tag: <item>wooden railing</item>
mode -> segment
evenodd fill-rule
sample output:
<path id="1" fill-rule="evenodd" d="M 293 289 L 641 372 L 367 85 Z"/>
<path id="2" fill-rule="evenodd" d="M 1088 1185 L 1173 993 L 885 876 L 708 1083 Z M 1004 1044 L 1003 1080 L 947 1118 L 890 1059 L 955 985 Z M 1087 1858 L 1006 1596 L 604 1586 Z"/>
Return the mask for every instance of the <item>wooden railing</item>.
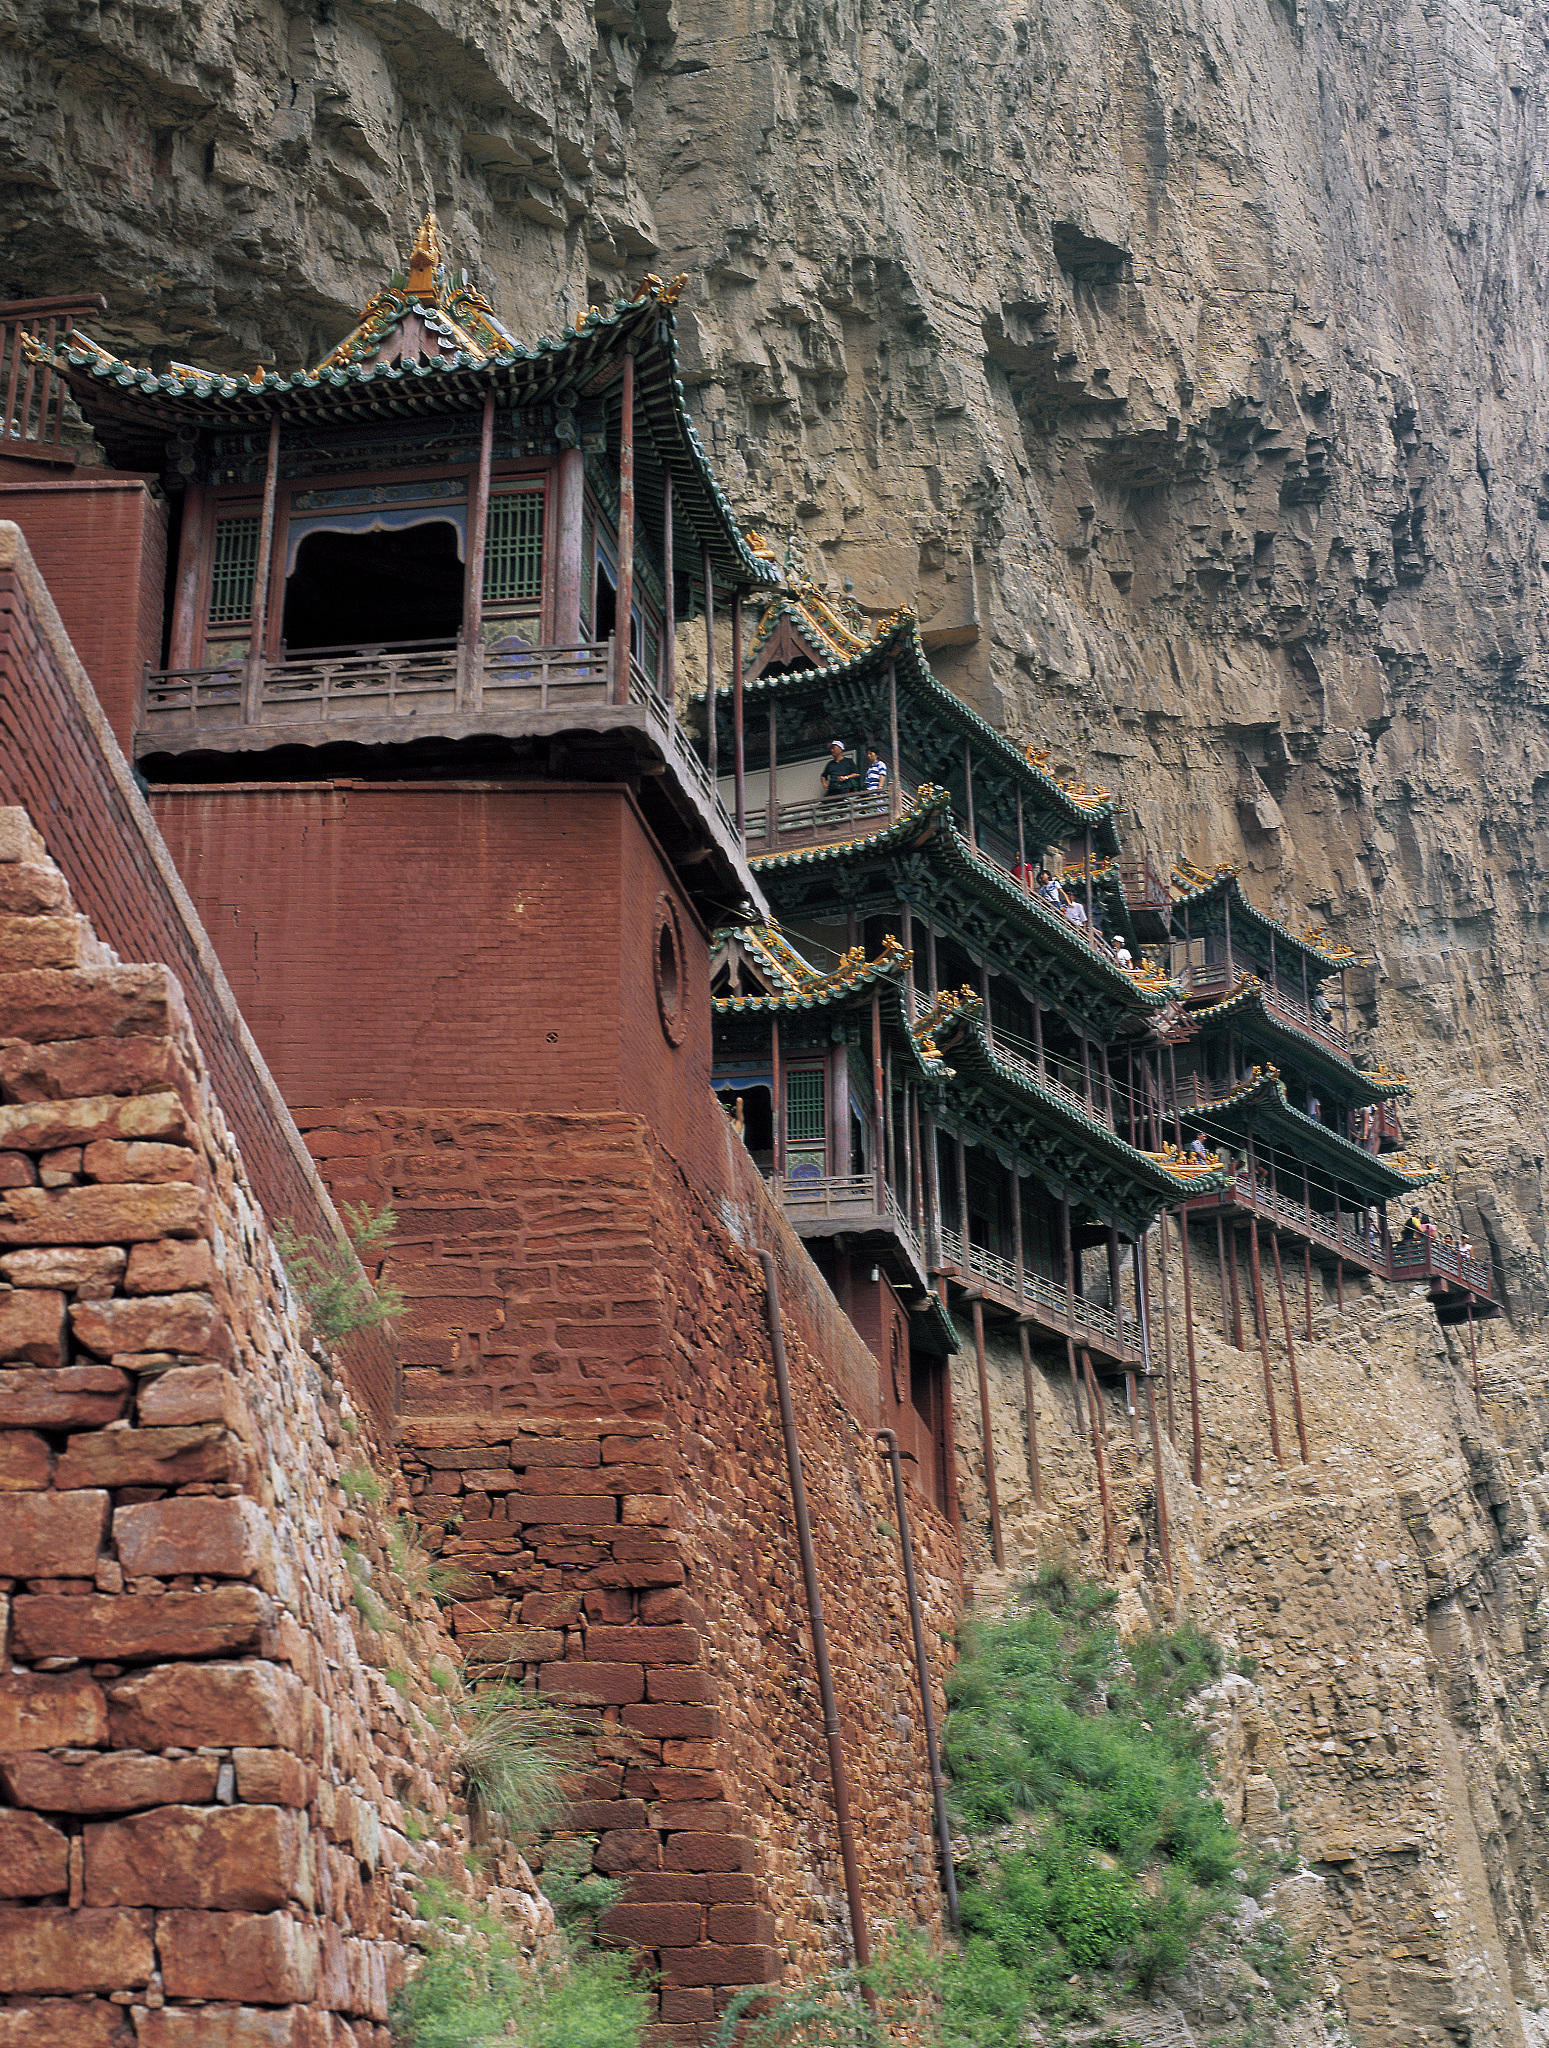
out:
<path id="1" fill-rule="evenodd" d="M 749 850 L 755 852 L 831 842 L 878 830 L 890 815 L 890 801 L 887 795 L 872 796 L 859 795 L 831 798 L 819 798 L 778 804 L 774 846 L 769 848 L 767 811 L 750 811 L 745 824 Z"/>
<path id="2" fill-rule="evenodd" d="M 1120 887 L 1130 912 L 1150 912 L 1170 925 L 1173 897 L 1166 881 L 1152 866 L 1148 859 L 1143 857 L 1136 859 L 1121 859 L 1119 871 Z"/>
<path id="3" fill-rule="evenodd" d="M 306 729 L 329 728 L 348 739 L 352 725 L 393 726 L 392 738 L 410 738 L 442 719 L 487 714 L 498 717 L 602 708 L 614 702 L 615 642 L 493 651 L 443 639 L 306 650 L 279 661 L 253 660 L 243 654 L 200 668 L 145 671 L 139 737 L 141 752 L 192 750 L 206 737 L 242 728 L 321 735 Z M 628 702 L 643 711 L 663 750 L 733 838 L 734 824 L 694 746 L 652 681 L 631 659 Z"/>
<path id="4" fill-rule="evenodd" d="M 1037 1315 L 1040 1320 L 1079 1339 L 1084 1335 L 1110 1353 L 1141 1352 L 1141 1332 L 1136 1318 L 1125 1310 L 1116 1318 L 1112 1310 L 1075 1295 L 1073 1323 L 1068 1289 L 1057 1280 L 1023 1267 L 1019 1276 L 1015 1262 L 971 1242 L 965 1249 L 961 1234 L 943 1227 L 940 1233 L 943 1265 L 955 1268 L 960 1275 L 989 1287 L 1001 1304 Z"/>
<path id="5" fill-rule="evenodd" d="M 0 391 L 3 395 L 3 410 L 0 414 L 0 457 L 42 461 L 62 466 L 75 464 L 76 450 L 62 439 L 67 388 L 50 367 L 33 362 L 22 344 L 22 336 L 29 337 L 51 353 L 79 312 L 106 311 L 106 300 L 96 294 L 0 303 Z"/>
<path id="6" fill-rule="evenodd" d="M 909 1248 L 923 1274 L 924 1248 L 900 1202 L 886 1179 L 873 1173 L 854 1175 L 799 1175 L 773 1178 L 769 1184 L 778 1201 L 796 1220 L 816 1218 L 856 1221 L 883 1216 Z"/>
<path id="7" fill-rule="evenodd" d="M 1487 1265 L 1434 1238 L 1423 1237 L 1392 1246 L 1391 1277 L 1397 1282 L 1432 1278 L 1442 1279 L 1488 1298 L 1492 1291 L 1492 1273 Z"/>
<path id="8" fill-rule="evenodd" d="M 1261 976 L 1263 997 L 1267 1005 L 1301 1030 L 1314 1036 L 1348 1057 L 1352 1038 L 1320 1013 Z M 1255 970 L 1236 962 L 1230 977 L 1224 960 L 1191 964 L 1179 974 L 1195 994 L 1228 993 L 1242 973 Z"/>

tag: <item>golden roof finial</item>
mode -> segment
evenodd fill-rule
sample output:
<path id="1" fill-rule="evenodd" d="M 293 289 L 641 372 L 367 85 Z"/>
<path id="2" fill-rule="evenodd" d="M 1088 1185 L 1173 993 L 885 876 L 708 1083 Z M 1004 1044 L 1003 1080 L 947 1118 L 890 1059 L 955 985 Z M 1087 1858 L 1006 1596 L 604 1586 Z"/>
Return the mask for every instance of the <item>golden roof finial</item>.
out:
<path id="1" fill-rule="evenodd" d="M 444 261 L 437 219 L 433 210 L 427 213 L 420 227 L 410 255 L 409 292 L 424 299 L 434 299 L 436 292 L 435 274 Z"/>

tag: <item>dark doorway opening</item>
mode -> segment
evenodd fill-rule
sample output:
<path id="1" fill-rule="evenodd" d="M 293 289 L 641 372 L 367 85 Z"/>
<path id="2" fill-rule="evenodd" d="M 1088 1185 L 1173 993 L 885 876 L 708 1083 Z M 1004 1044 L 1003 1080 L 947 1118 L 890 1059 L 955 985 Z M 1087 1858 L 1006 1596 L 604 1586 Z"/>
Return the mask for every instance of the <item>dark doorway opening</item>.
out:
<path id="1" fill-rule="evenodd" d="M 462 624 L 464 566 L 458 555 L 458 531 L 444 519 L 403 529 L 365 534 L 322 532 L 304 538 L 286 586 L 283 637 L 289 652 L 321 647 L 367 645 L 408 640 L 455 639 Z"/>

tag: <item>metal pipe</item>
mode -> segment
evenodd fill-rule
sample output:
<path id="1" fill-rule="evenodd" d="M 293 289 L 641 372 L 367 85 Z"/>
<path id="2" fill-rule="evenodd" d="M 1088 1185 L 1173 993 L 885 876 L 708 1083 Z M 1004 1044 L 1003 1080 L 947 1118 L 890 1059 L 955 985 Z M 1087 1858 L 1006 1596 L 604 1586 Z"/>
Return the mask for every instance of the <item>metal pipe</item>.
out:
<path id="1" fill-rule="evenodd" d="M 877 1440 L 885 1444 L 890 1459 L 921 1708 L 921 1714 L 932 1792 L 940 1867 L 950 1930 L 955 1934 L 959 1928 L 959 1909 L 944 1782 L 940 1765 L 930 1669 L 926 1653 L 922 1614 L 914 1568 L 912 1535 L 897 1436 L 893 1430 L 886 1428 L 877 1431 Z"/>
<path id="2" fill-rule="evenodd" d="M 758 1253 L 765 1280 L 768 1321 L 799 1553 L 824 1721 L 838 1833 L 857 1970 L 863 1973 L 871 1966 L 869 1939 L 852 1827 L 841 1731 L 824 1624 L 821 1590 L 802 1473 L 800 1450 L 783 1340 L 777 1267 L 771 1253 Z M 874 1995 L 863 1980 L 861 1988 L 868 2005 L 874 2006 Z"/>
<path id="3" fill-rule="evenodd" d="M 990 1400 L 987 1375 L 982 1292 L 976 1292 L 971 1303 L 981 1420 L 986 1489 L 991 1520 L 992 1552 L 996 1569 L 1004 1570 L 1005 1560 L 991 1424 Z"/>

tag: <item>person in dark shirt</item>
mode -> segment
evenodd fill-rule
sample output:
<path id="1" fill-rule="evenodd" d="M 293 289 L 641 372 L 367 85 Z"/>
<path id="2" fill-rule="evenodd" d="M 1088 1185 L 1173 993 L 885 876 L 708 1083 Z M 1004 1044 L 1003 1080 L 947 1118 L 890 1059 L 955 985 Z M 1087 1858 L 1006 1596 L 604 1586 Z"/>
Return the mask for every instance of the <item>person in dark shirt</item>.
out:
<path id="1" fill-rule="evenodd" d="M 825 798 L 835 798 L 856 794 L 860 787 L 860 775 L 853 756 L 847 754 L 843 742 L 836 739 L 830 744 L 830 758 L 821 773 Z"/>

